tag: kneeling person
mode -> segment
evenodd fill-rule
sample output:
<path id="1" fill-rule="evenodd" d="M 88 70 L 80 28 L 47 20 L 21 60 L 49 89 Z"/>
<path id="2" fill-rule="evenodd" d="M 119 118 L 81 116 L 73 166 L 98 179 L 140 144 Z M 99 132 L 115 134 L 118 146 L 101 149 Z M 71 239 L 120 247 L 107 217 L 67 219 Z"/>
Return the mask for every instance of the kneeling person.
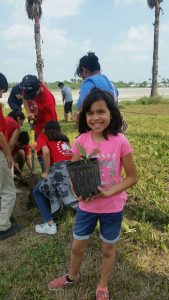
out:
<path id="1" fill-rule="evenodd" d="M 54 234 L 57 232 L 56 225 L 53 220 L 52 214 L 57 211 L 61 207 L 62 203 L 71 207 L 76 210 L 78 206 L 77 201 L 72 194 L 68 172 L 66 167 L 67 161 L 71 160 L 72 156 L 69 144 L 69 139 L 64 135 L 61 132 L 59 123 L 55 121 L 51 121 L 46 124 L 44 130 L 44 134 L 39 135 L 37 141 L 37 155 L 42 155 L 44 162 L 44 172 L 41 176 L 45 179 L 41 181 L 34 187 L 33 194 L 45 223 L 44 224 L 36 225 L 35 230 L 37 233 Z"/>

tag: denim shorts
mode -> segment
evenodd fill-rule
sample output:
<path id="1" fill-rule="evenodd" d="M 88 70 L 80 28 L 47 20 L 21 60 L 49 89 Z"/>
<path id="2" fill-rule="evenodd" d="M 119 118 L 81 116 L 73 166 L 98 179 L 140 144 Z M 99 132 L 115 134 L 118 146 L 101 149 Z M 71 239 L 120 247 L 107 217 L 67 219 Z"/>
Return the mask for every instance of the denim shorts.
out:
<path id="1" fill-rule="evenodd" d="M 111 213 L 93 213 L 82 211 L 79 207 L 78 209 L 74 227 L 73 236 L 75 240 L 87 240 L 91 237 L 90 236 L 94 231 L 97 224 L 97 221 L 99 221 L 100 229 L 100 237 L 103 242 L 111 244 L 115 243 L 118 241 L 120 233 L 121 225 L 123 217 L 123 212 Z"/>

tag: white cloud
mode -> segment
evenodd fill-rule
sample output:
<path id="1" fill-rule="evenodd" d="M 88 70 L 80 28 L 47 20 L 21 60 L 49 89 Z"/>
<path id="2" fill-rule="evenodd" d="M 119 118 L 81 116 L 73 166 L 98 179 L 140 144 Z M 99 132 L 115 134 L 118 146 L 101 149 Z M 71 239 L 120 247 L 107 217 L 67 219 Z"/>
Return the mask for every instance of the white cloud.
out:
<path id="1" fill-rule="evenodd" d="M 77 47 L 77 45 L 72 39 L 68 37 L 68 35 L 66 31 L 55 28 L 51 29 L 44 27 L 42 29 L 42 34 L 44 41 L 44 45 L 43 45 L 45 53 L 45 56 L 49 56 L 50 60 L 54 59 L 58 53 L 63 53 L 63 51 L 67 50 L 72 51 L 70 50 Z"/>
<path id="2" fill-rule="evenodd" d="M 86 0 L 45 0 L 42 5 L 43 13 L 44 15 L 56 17 L 61 17 L 75 15 L 77 14 L 79 9 L 81 6 L 85 1 Z"/>
<path id="3" fill-rule="evenodd" d="M 153 42 L 153 38 L 152 31 L 149 26 L 143 25 L 139 25 L 141 26 L 135 27 L 133 26 L 129 28 L 127 32 L 123 33 L 121 36 L 121 42 L 114 44 L 114 42 L 111 46 L 110 51 L 110 56 L 109 54 L 106 60 L 108 60 L 107 61 L 113 57 L 113 60 L 123 60 L 127 53 L 128 60 L 129 58 L 133 61 L 147 61 L 149 58 L 149 54 L 152 49 Z"/>
<path id="4" fill-rule="evenodd" d="M 11 26 L 0 32 L 1 37 L 5 39 L 6 40 L 10 41 L 25 40 L 32 38 L 33 32 L 30 27 L 26 26 L 25 25 L 23 30 L 23 26 L 20 24 L 16 24 L 12 26 Z"/>

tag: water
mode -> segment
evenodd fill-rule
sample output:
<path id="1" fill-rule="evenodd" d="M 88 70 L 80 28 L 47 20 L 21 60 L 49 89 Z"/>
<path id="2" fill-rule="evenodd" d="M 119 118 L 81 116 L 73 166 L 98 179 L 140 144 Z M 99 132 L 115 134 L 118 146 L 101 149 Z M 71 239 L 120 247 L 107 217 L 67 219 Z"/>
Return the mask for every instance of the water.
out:
<path id="1" fill-rule="evenodd" d="M 144 96 L 150 96 L 151 89 L 149 88 L 123 88 L 119 89 L 119 102 L 127 100 L 135 100 L 140 98 Z M 169 99 L 169 87 L 160 87 L 162 88 L 158 88 L 158 94 L 164 97 L 168 97 Z M 62 97 L 60 91 L 61 90 L 52 90 L 53 95 L 55 96 L 56 102 L 56 103 L 61 104 L 62 102 Z M 72 90 L 73 98 L 74 103 L 76 103 L 79 95 L 79 90 Z M 9 96 L 9 92 L 5 93 L 4 93 L 2 98 L 1 101 L 2 103 L 7 104 L 7 101 Z"/>

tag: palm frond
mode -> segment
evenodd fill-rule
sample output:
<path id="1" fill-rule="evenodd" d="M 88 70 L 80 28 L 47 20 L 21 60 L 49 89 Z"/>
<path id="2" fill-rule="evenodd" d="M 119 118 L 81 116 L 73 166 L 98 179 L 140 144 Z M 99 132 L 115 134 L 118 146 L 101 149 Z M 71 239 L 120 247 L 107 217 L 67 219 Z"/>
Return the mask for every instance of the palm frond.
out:
<path id="1" fill-rule="evenodd" d="M 42 1 L 44 0 L 26 0 L 25 6 L 27 14 L 29 19 L 33 19 L 32 20 L 36 18 L 40 19 L 42 15 Z"/>
<path id="2" fill-rule="evenodd" d="M 95 149 L 88 155 L 84 147 L 85 146 L 80 145 L 80 143 L 76 142 L 76 146 L 80 154 L 82 160 L 86 161 L 93 157 L 95 155 L 99 153 L 99 150 L 97 149 Z"/>
<path id="3" fill-rule="evenodd" d="M 147 0 L 147 5 L 148 3 L 149 8 L 153 9 L 157 6 L 156 5 L 161 3 L 162 2 L 164 1 L 162 0 Z"/>

